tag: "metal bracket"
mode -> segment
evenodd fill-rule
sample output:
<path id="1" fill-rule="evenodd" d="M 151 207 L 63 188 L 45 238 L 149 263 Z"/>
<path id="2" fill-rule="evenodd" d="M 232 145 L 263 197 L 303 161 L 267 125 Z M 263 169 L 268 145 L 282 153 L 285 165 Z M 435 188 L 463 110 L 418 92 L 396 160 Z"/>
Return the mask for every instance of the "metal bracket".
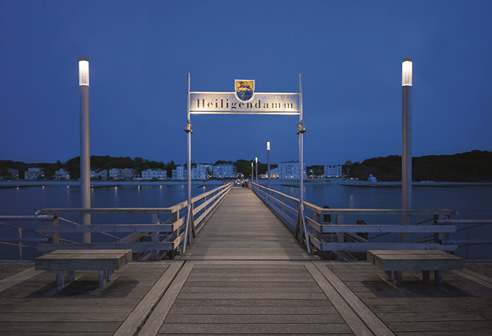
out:
<path id="1" fill-rule="evenodd" d="M 297 131 L 298 129 L 297 134 L 299 134 L 297 135 L 302 134 L 306 132 L 306 130 L 302 119 L 297 126 Z"/>
<path id="2" fill-rule="evenodd" d="M 187 124 L 184 130 L 187 133 L 193 133 L 192 128 L 191 130 L 192 125 L 190 120 L 187 120 Z"/>

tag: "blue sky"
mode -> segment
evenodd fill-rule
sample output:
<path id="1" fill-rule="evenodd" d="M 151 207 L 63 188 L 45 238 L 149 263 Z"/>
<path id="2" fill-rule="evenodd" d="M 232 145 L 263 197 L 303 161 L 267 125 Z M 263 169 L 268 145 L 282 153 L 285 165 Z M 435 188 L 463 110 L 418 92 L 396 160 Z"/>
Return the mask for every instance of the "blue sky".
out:
<path id="1" fill-rule="evenodd" d="M 309 165 L 360 161 L 371 157 L 401 154 L 401 59 L 413 57 L 413 155 L 450 154 L 472 150 L 492 150 L 491 124 L 492 60 L 492 1 L 242 1 L 20 1 L 0 0 L 0 62 L 2 66 L 0 85 L 0 159 L 40 162 L 64 161 L 79 154 L 79 113 L 78 58 L 88 56 L 90 63 L 91 155 L 136 156 L 159 161 L 183 163 L 186 159 L 186 111 L 187 73 L 191 72 L 191 89 L 197 91 L 234 91 L 234 79 L 256 79 L 256 92 L 298 92 L 298 73 L 303 77 L 305 125 L 305 162 Z M 259 158 L 266 162 L 266 140 L 272 143 L 271 162 L 298 159 L 297 117 L 291 116 L 192 116 L 194 162 Z"/>

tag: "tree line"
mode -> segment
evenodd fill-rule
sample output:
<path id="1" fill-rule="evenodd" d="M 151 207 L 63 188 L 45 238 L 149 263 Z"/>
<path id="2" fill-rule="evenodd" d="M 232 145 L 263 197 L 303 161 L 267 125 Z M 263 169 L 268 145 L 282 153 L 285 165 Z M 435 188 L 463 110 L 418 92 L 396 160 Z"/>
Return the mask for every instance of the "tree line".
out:
<path id="1" fill-rule="evenodd" d="M 439 181 L 462 182 L 473 182 L 492 181 L 492 152 L 474 150 L 469 152 L 450 155 L 435 155 L 416 157 L 412 159 L 412 176 L 414 181 Z M 401 156 L 395 155 L 384 157 L 376 157 L 353 163 L 349 161 L 343 165 L 343 171 L 346 176 L 366 180 L 371 173 L 380 181 L 401 181 Z M 113 168 L 133 168 L 139 172 L 149 169 L 161 169 L 166 170 L 168 176 L 172 176 L 172 170 L 177 169 L 174 160 L 167 163 L 139 158 L 107 156 L 91 156 L 91 169 L 105 169 L 109 170 Z M 8 177 L 8 168 L 19 170 L 19 177 L 23 179 L 25 170 L 31 167 L 44 168 L 45 178 L 50 179 L 54 177 L 55 171 L 63 168 L 68 171 L 72 179 L 78 179 L 80 175 L 80 157 L 75 157 L 63 163 L 59 161 L 53 163 L 26 163 L 18 161 L 0 160 L 0 176 Z M 242 173 L 245 178 L 251 178 L 251 160 L 240 159 L 236 161 L 217 161 L 213 164 L 234 164 L 238 173 Z M 311 169 L 314 175 L 323 175 L 324 166 L 320 165 L 307 166 L 308 176 Z M 268 170 L 267 163 L 258 162 L 258 174 L 265 174 Z M 277 168 L 278 164 L 271 164 L 271 169 Z M 194 162 L 191 166 L 197 166 Z"/>
<path id="2" fill-rule="evenodd" d="M 473 151 L 451 155 L 432 155 L 412 158 L 412 177 L 413 181 L 431 181 L 454 182 L 483 182 L 492 181 L 492 152 L 487 151 L 473 150 Z M 343 170 L 347 176 L 366 180 L 370 173 L 380 181 L 401 181 L 401 156 L 391 155 L 392 156 L 372 158 L 357 163 L 346 162 L 343 166 Z"/>

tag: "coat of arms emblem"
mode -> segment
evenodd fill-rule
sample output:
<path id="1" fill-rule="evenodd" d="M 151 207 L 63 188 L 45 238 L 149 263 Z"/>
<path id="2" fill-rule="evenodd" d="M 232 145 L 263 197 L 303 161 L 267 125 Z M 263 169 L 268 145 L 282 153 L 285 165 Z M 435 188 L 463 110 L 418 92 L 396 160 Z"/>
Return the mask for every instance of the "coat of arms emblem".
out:
<path id="1" fill-rule="evenodd" d="M 248 101 L 252 99 L 254 94 L 254 87 L 255 81 L 253 80 L 235 80 L 235 92 L 238 99 L 242 101 Z"/>

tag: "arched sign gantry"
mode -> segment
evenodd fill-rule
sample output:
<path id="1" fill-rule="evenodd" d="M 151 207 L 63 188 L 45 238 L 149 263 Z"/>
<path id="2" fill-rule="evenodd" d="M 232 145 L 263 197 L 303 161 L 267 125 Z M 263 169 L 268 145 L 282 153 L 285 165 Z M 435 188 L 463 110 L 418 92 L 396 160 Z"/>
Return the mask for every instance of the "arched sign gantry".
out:
<path id="1" fill-rule="evenodd" d="M 304 214 L 304 202 L 303 181 L 304 177 L 303 160 L 303 135 L 305 131 L 303 116 L 302 89 L 302 78 L 299 74 L 299 92 L 293 93 L 263 93 L 254 91 L 255 80 L 235 80 L 235 92 L 192 92 L 190 84 L 190 74 L 188 74 L 187 119 L 185 130 L 187 134 L 187 154 L 188 180 L 187 184 L 188 202 L 183 245 L 183 254 L 186 250 L 186 245 L 196 236 L 193 215 L 191 188 L 191 137 L 192 131 L 191 114 L 249 114 L 272 115 L 298 115 L 297 135 L 299 136 L 299 200 L 298 213 L 296 223 L 296 235 L 302 245 L 305 238 L 308 252 L 311 252 L 310 244 Z"/>

